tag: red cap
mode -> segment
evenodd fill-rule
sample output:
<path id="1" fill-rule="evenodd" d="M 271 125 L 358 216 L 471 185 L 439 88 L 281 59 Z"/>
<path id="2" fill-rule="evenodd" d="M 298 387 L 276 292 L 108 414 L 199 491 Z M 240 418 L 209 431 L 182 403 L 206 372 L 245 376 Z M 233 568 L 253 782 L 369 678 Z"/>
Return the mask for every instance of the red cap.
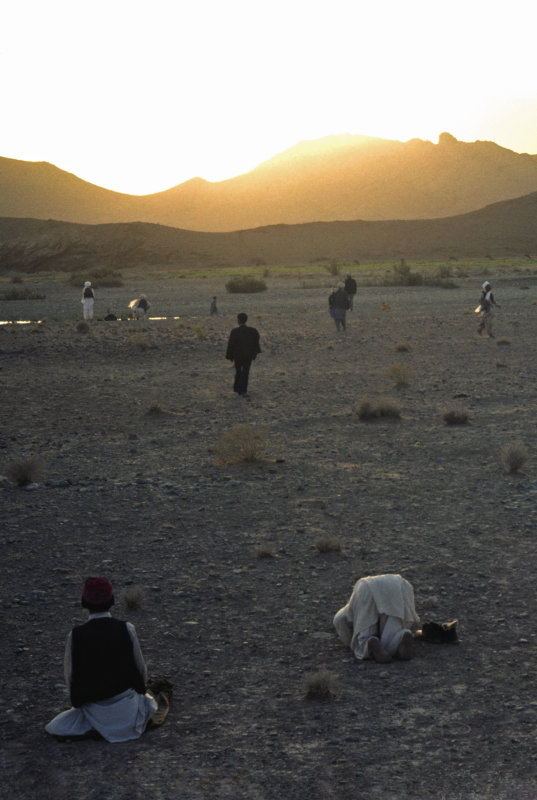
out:
<path id="1" fill-rule="evenodd" d="M 99 606 L 105 604 L 113 598 L 113 589 L 111 583 L 106 578 L 98 577 L 93 577 L 87 579 L 84 585 L 82 597 L 82 600 L 91 605 Z"/>

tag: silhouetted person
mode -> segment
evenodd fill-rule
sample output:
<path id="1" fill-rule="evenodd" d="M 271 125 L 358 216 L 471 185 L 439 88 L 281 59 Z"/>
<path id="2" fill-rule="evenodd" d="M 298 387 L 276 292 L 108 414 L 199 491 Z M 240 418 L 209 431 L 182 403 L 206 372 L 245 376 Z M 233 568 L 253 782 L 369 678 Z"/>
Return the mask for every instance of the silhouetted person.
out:
<path id="1" fill-rule="evenodd" d="M 129 305 L 132 311 L 133 319 L 143 319 L 147 314 L 150 308 L 150 304 L 145 295 L 141 294 L 138 298 L 132 301 Z"/>
<path id="2" fill-rule="evenodd" d="M 235 367 L 235 377 L 233 390 L 241 396 L 247 396 L 249 373 L 251 363 L 261 351 L 259 344 L 259 332 L 254 328 L 246 325 L 248 317 L 246 313 L 238 313 L 237 320 L 239 325 L 231 331 L 228 341 L 225 358 L 233 362 Z"/>
<path id="3" fill-rule="evenodd" d="M 214 296 L 213 297 L 210 304 L 210 308 L 209 310 L 210 316 L 219 316 L 219 312 L 217 306 L 217 298 L 218 297 Z"/>
<path id="4" fill-rule="evenodd" d="M 83 316 L 84 320 L 93 320 L 94 292 L 90 281 L 86 281 L 83 288 L 81 301 L 83 306 Z"/>
<path id="5" fill-rule="evenodd" d="M 341 283 L 336 291 L 332 293 L 329 299 L 329 306 L 331 315 L 335 321 L 336 329 L 346 331 L 346 311 L 350 308 L 349 299 L 344 287 L 343 283 Z"/>
<path id="6" fill-rule="evenodd" d="M 344 283 L 344 287 L 349 299 L 349 309 L 353 310 L 354 297 L 357 291 L 357 285 L 356 280 L 352 277 L 350 273 L 346 273 L 346 278 Z"/>
<path id="7" fill-rule="evenodd" d="M 478 326 L 478 332 L 480 335 L 484 329 L 492 339 L 494 336 L 492 331 L 493 307 L 497 305 L 493 296 L 491 284 L 486 280 L 482 285 L 482 290 L 479 307 L 476 310 L 480 319 Z"/>

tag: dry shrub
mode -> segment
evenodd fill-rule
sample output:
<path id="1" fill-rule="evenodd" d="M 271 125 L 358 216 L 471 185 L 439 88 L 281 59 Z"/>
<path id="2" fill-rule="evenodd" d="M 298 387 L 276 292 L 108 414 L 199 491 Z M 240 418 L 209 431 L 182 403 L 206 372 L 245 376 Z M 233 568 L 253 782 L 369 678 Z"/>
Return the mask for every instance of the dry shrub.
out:
<path id="1" fill-rule="evenodd" d="M 77 324 L 76 328 L 77 332 L 82 333 L 84 334 L 89 332 L 90 328 L 87 322 L 83 321 L 81 321 Z"/>
<path id="2" fill-rule="evenodd" d="M 337 676 L 326 667 L 322 667 L 317 671 L 306 676 L 305 681 L 303 699 L 324 701 L 333 699 L 338 696 L 337 687 L 338 680 Z"/>
<path id="3" fill-rule="evenodd" d="M 465 409 L 461 407 L 446 408 L 442 413 L 442 418 L 447 425 L 461 425 L 466 424 L 469 420 L 469 412 Z"/>
<path id="4" fill-rule="evenodd" d="M 497 340 L 496 345 L 499 346 L 510 346 L 511 342 L 506 338 L 501 338 Z"/>
<path id="5" fill-rule="evenodd" d="M 160 406 L 158 402 L 153 402 L 145 413 L 146 416 L 151 416 L 156 417 L 166 415 L 167 412 Z"/>
<path id="6" fill-rule="evenodd" d="M 502 461 L 508 473 L 511 474 L 517 473 L 527 461 L 528 457 L 528 452 L 524 444 L 517 442 L 504 445 L 501 451 L 501 455 Z"/>
<path id="7" fill-rule="evenodd" d="M 120 602 L 123 607 L 129 610 L 136 610 L 141 608 L 145 600 L 145 593 L 143 587 L 139 586 L 132 586 L 123 591 L 120 596 Z"/>
<path id="8" fill-rule="evenodd" d="M 261 545 L 256 548 L 255 553 L 256 558 L 261 560 L 264 559 L 269 559 L 276 558 L 277 556 L 273 548 L 268 545 Z"/>
<path id="9" fill-rule="evenodd" d="M 36 482 L 42 477 L 44 469 L 44 463 L 40 456 L 32 456 L 27 458 L 20 458 L 10 463 L 6 470 L 6 474 L 9 480 L 18 486 L 23 487 Z"/>
<path id="10" fill-rule="evenodd" d="M 186 327 L 184 323 L 180 322 L 174 326 L 173 330 L 175 335 L 179 338 L 183 338 L 185 335 L 186 331 Z"/>
<path id="11" fill-rule="evenodd" d="M 396 347 L 396 352 L 408 352 L 412 349 L 409 343 L 399 343 Z"/>
<path id="12" fill-rule="evenodd" d="M 319 553 L 341 552 L 343 548 L 342 545 L 341 540 L 334 536 L 330 534 L 326 534 L 321 537 L 315 541 L 315 547 Z"/>
<path id="13" fill-rule="evenodd" d="M 137 334 L 132 337 L 131 342 L 134 346 L 142 350 L 148 349 L 150 345 L 149 338 L 145 335 L 141 334 Z"/>
<path id="14" fill-rule="evenodd" d="M 215 448 L 215 459 L 217 464 L 224 465 L 243 463 L 254 463 L 263 459 L 266 450 L 268 438 L 268 429 L 254 426 L 249 423 L 240 423 L 233 426 L 232 430 L 223 434 Z"/>
<path id="15" fill-rule="evenodd" d="M 376 400 L 363 399 L 356 407 L 356 412 L 359 418 L 364 421 L 368 421 L 377 420 L 382 418 L 387 419 L 400 419 L 401 415 L 401 409 L 398 403 L 388 398 L 380 398 Z"/>
<path id="16" fill-rule="evenodd" d="M 409 385 L 409 380 L 411 373 L 411 369 L 409 366 L 402 364 L 394 364 L 387 368 L 384 376 L 389 380 L 393 382 L 395 386 L 400 387 Z"/>
<path id="17" fill-rule="evenodd" d="M 205 326 L 197 324 L 193 327 L 193 331 L 194 335 L 197 339 L 204 340 L 208 338 L 209 334 L 208 330 Z"/>
<path id="18" fill-rule="evenodd" d="M 508 366 L 507 363 L 500 361 L 496 361 L 496 367 L 499 368 L 505 368 Z"/>

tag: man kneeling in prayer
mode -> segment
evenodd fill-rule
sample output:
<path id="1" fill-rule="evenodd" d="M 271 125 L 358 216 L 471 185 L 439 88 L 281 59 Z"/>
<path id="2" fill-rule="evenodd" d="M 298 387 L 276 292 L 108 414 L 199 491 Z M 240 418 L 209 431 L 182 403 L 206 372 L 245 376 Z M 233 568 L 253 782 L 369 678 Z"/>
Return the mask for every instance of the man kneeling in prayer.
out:
<path id="1" fill-rule="evenodd" d="M 355 585 L 348 603 L 336 613 L 333 623 L 339 636 L 344 643 L 349 646 L 358 660 L 363 660 L 371 656 L 377 663 L 388 663 L 395 657 L 407 661 L 413 656 L 413 637 L 411 629 L 419 624 L 419 618 L 415 610 L 413 588 L 409 582 L 396 573 L 361 578 Z"/>
<path id="2" fill-rule="evenodd" d="M 67 639 L 64 664 L 65 678 L 73 708 L 60 713 L 44 727 L 48 733 L 60 738 L 86 736 L 96 732 L 109 742 L 121 742 L 139 738 L 149 723 L 158 724 L 163 722 L 169 707 L 169 694 L 154 694 L 146 691 L 147 671 L 134 626 L 130 623 L 114 619 L 109 611 L 114 602 L 113 587 L 106 578 L 88 578 L 84 585 L 81 605 L 89 611 L 89 619 L 85 624 L 74 627 Z"/>

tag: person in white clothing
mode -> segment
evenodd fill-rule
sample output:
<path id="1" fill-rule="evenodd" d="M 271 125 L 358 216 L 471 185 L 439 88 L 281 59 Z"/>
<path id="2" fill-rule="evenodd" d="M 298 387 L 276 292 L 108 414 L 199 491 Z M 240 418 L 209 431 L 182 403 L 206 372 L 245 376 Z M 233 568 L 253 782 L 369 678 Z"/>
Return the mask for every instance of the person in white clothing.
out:
<path id="1" fill-rule="evenodd" d="M 89 578 L 84 585 L 81 604 L 90 612 L 89 621 L 72 629 L 67 639 L 64 662 L 65 681 L 69 691 L 72 708 L 62 712 L 44 727 L 47 732 L 60 739 L 98 734 L 110 742 L 122 742 L 139 738 L 151 720 L 156 724 L 163 722 L 169 707 L 169 698 L 146 691 L 147 671 L 134 626 L 130 623 L 113 618 L 108 611 L 114 602 L 113 588 L 106 578 Z"/>
<path id="2" fill-rule="evenodd" d="M 493 307 L 497 305 L 493 294 L 490 282 L 486 281 L 482 285 L 482 291 L 479 305 L 476 309 L 479 318 L 478 333 L 481 335 L 484 329 L 490 338 L 494 338 L 492 327 L 493 317 Z"/>
<path id="3" fill-rule="evenodd" d="M 83 306 L 83 314 L 84 320 L 92 320 L 93 318 L 94 295 L 94 291 L 89 280 L 84 283 L 81 302 Z"/>
<path id="4" fill-rule="evenodd" d="M 388 663 L 395 657 L 407 661 L 413 656 L 413 638 L 412 629 L 420 623 L 415 609 L 413 588 L 409 582 L 397 574 L 386 574 L 361 578 L 355 585 L 348 603 L 337 612 L 333 619 L 333 623 L 340 638 L 351 649 L 358 661 L 371 657 L 379 663 Z"/>

